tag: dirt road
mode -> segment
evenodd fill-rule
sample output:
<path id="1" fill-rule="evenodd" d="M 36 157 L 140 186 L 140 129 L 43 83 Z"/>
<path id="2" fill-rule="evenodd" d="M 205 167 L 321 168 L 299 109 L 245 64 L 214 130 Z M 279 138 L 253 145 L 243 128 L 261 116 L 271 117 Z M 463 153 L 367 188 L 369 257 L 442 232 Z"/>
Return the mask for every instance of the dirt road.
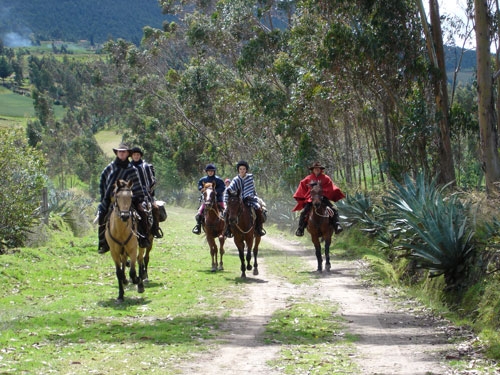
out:
<path id="1" fill-rule="evenodd" d="M 236 312 L 233 319 L 229 319 L 223 328 L 227 334 L 214 352 L 204 354 L 191 363 L 181 365 L 184 374 L 227 375 L 246 373 L 254 375 L 267 375 L 280 374 L 279 370 L 270 367 L 265 363 L 279 354 L 279 346 L 264 345 L 260 337 L 273 312 L 286 306 L 287 298 L 313 295 L 339 303 L 341 313 L 347 321 L 347 330 L 351 333 L 359 336 L 356 346 L 357 355 L 353 359 L 362 370 L 359 374 L 376 375 L 436 375 L 455 374 L 445 364 L 446 355 L 457 350 L 449 342 L 446 329 L 447 323 L 433 318 L 410 305 L 398 309 L 389 299 L 390 290 L 383 290 L 364 285 L 358 274 L 364 266 L 361 262 L 333 260 L 332 271 L 317 278 L 312 286 L 300 287 L 289 284 L 267 272 L 264 254 L 259 262 L 260 276 L 248 276 L 259 280 L 254 283 L 248 283 L 247 303 L 244 316 Z M 316 260 L 311 250 L 304 253 L 304 247 L 296 242 L 289 242 L 264 236 L 261 248 L 269 247 L 288 253 L 291 257 L 294 253 L 309 254 L 305 256 L 312 272 L 316 268 Z"/>

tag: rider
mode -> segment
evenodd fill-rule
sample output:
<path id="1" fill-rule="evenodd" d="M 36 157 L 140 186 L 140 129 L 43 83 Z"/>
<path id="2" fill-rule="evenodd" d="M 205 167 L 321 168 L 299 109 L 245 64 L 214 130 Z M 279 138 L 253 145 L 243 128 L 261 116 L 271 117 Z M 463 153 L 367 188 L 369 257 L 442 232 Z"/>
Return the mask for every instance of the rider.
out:
<path id="1" fill-rule="evenodd" d="M 133 205 L 140 216 L 139 225 L 139 243 L 141 247 L 146 247 L 150 246 L 150 242 L 148 238 L 149 229 L 147 223 L 147 214 L 144 209 L 143 204 L 145 199 L 144 190 L 137 169 L 129 162 L 130 150 L 126 144 L 122 143 L 116 148 L 113 148 L 116 157 L 101 173 L 99 189 L 100 189 L 100 202 L 98 206 L 98 232 L 99 242 L 98 253 L 102 254 L 109 251 L 109 245 L 106 241 L 105 237 L 106 219 L 111 203 L 112 196 L 114 188 L 114 183 L 120 179 L 128 181 L 132 181 Z"/>
<path id="2" fill-rule="evenodd" d="M 298 202 L 292 211 L 298 211 L 303 209 L 300 215 L 298 228 L 295 234 L 297 236 L 303 236 L 305 228 L 307 224 L 306 220 L 312 205 L 310 192 L 312 185 L 319 183 L 323 190 L 323 199 L 326 205 L 334 211 L 333 221 L 336 234 L 340 233 L 343 229 L 339 222 L 339 215 L 337 210 L 330 201 L 332 200 L 335 202 L 345 197 L 342 191 L 332 182 L 331 178 L 324 173 L 325 167 L 318 162 L 316 162 L 308 169 L 312 172 L 301 181 L 293 197 Z"/>
<path id="3" fill-rule="evenodd" d="M 246 204 L 254 208 L 256 215 L 256 222 L 255 229 L 258 236 L 263 236 L 267 233 L 263 228 L 263 224 L 265 221 L 264 211 L 260 201 L 256 193 L 253 174 L 247 173 L 249 170 L 249 166 L 247 162 L 242 160 L 238 162 L 236 167 L 238 172 L 238 175 L 234 177 L 224 193 L 224 201 L 227 206 L 228 192 L 235 192 L 239 191 L 245 203 Z M 226 225 L 226 236 L 231 237 L 229 225 Z M 226 218 L 226 211 L 223 216 Z"/>
<path id="4" fill-rule="evenodd" d="M 131 164 L 138 170 L 141 183 L 145 190 L 145 196 L 148 204 L 151 204 L 152 211 L 159 210 L 158 206 L 156 205 L 155 194 L 156 183 L 157 183 L 154 166 L 142 159 L 144 154 L 141 148 L 137 147 L 133 147 L 130 151 L 132 160 L 131 159 Z M 151 233 L 156 238 L 162 238 L 163 234 L 160 228 L 159 229 L 158 215 L 151 214 L 152 221 L 151 228 Z"/>
<path id="5" fill-rule="evenodd" d="M 225 187 L 224 181 L 220 177 L 215 174 L 216 168 L 214 164 L 207 164 L 205 168 L 206 176 L 202 177 L 198 182 L 198 191 L 203 192 L 205 183 L 212 183 L 217 196 L 217 200 L 222 212 L 225 207 L 224 203 L 223 198 Z M 201 232 L 201 226 L 203 219 L 203 213 L 205 206 L 203 199 L 201 204 L 195 217 L 196 223 L 195 227 L 192 229 L 192 233 L 199 235 Z"/>

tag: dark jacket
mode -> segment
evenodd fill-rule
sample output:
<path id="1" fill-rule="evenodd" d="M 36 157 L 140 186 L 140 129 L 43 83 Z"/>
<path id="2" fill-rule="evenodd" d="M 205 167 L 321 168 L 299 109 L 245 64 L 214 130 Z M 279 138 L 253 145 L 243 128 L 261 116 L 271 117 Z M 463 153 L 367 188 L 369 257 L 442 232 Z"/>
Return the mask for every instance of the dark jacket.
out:
<path id="1" fill-rule="evenodd" d="M 198 183 L 198 189 L 200 192 L 203 188 L 205 183 L 210 183 L 214 184 L 216 193 L 217 195 L 217 202 L 223 202 L 223 198 L 225 189 L 225 184 L 223 180 L 218 176 L 214 175 L 212 176 L 208 176 L 208 175 L 201 178 Z"/>
<path id="2" fill-rule="evenodd" d="M 100 191 L 101 201 L 99 209 L 101 211 L 107 212 L 110 204 L 114 188 L 114 183 L 119 179 L 133 182 L 132 190 L 133 192 L 133 201 L 135 205 L 143 202 L 145 198 L 144 189 L 141 183 L 138 171 L 128 160 L 123 161 L 117 158 L 105 168 L 101 174 L 100 183 L 99 187 Z"/>

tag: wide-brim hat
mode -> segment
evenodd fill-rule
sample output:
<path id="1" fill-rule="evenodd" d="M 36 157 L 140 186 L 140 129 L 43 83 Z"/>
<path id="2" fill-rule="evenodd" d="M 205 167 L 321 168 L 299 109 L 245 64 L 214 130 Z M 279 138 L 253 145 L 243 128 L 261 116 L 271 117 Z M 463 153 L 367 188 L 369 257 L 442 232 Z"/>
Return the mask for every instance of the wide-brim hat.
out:
<path id="1" fill-rule="evenodd" d="M 131 154 L 136 153 L 140 153 L 141 157 L 144 155 L 142 149 L 136 146 L 134 147 L 133 148 L 129 150 Z"/>
<path id="2" fill-rule="evenodd" d="M 320 162 L 314 162 L 309 168 L 309 170 L 313 170 L 315 168 L 320 168 L 322 170 L 326 169 L 324 168 L 326 167 L 322 166 Z"/>
<path id="3" fill-rule="evenodd" d="M 116 155 L 118 151 L 128 151 L 130 154 L 130 149 L 127 144 L 121 142 L 117 148 L 113 148 L 113 150 L 115 154 Z"/>

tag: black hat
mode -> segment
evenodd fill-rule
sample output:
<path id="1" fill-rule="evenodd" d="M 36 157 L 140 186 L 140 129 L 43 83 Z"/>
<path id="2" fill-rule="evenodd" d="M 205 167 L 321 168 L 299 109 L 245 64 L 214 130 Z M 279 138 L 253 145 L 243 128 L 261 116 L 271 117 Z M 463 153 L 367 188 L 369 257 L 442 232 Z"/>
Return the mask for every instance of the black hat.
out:
<path id="1" fill-rule="evenodd" d="M 216 168 L 214 164 L 207 164 L 206 168 L 205 166 L 205 171 L 207 171 L 211 170 L 216 171 Z"/>
<path id="2" fill-rule="evenodd" d="M 134 147 L 130 150 L 130 152 L 131 154 L 136 153 L 140 153 L 142 158 L 143 154 L 144 156 L 142 149 L 136 146 Z"/>
<path id="3" fill-rule="evenodd" d="M 119 143 L 121 144 L 116 148 L 113 148 L 113 150 L 115 154 L 116 155 L 118 151 L 129 151 L 130 154 L 130 150 L 127 144 L 123 143 Z"/>
<path id="4" fill-rule="evenodd" d="M 316 161 L 313 165 L 308 168 L 311 170 L 313 170 L 315 168 L 320 168 L 322 170 L 326 169 L 324 168 L 326 167 L 322 166 L 320 162 Z"/>
<path id="5" fill-rule="evenodd" d="M 245 166 L 248 172 L 249 168 L 249 166 L 247 162 L 243 160 L 242 160 L 237 163 L 236 169 L 239 170 L 240 165 L 241 166 Z"/>

